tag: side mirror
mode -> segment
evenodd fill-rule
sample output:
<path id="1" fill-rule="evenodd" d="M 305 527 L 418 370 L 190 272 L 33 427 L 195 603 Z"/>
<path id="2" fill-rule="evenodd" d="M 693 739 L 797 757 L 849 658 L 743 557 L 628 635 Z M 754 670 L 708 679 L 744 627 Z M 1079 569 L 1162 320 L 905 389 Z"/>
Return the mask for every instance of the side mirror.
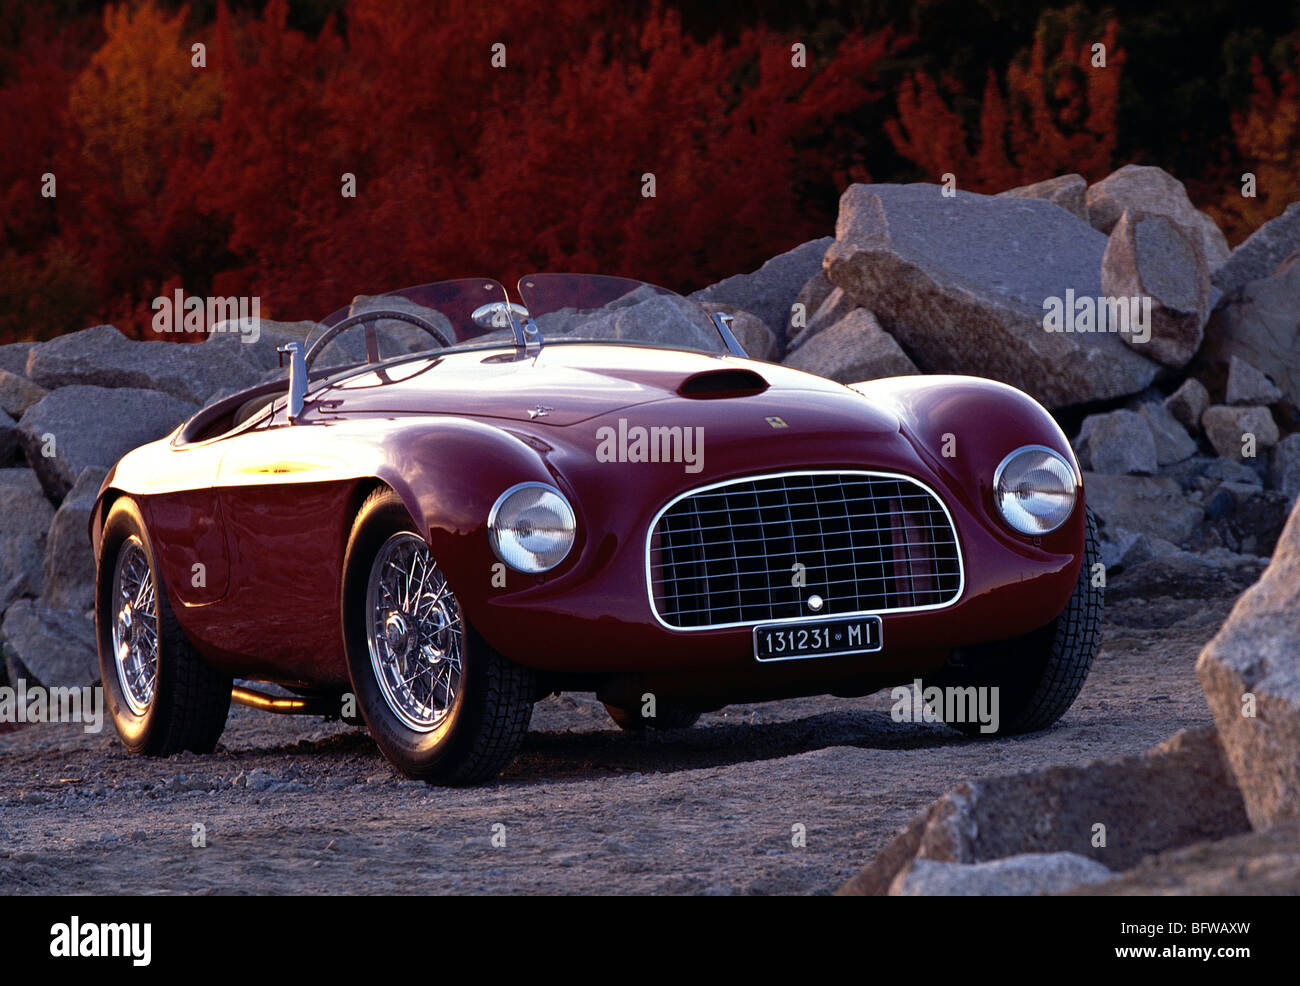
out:
<path id="1" fill-rule="evenodd" d="M 276 350 L 280 355 L 280 365 L 284 366 L 284 356 L 288 355 L 290 359 L 289 390 L 287 409 L 290 422 L 295 422 L 302 412 L 304 407 L 307 388 L 307 375 L 305 353 L 302 343 L 290 342 Z"/>

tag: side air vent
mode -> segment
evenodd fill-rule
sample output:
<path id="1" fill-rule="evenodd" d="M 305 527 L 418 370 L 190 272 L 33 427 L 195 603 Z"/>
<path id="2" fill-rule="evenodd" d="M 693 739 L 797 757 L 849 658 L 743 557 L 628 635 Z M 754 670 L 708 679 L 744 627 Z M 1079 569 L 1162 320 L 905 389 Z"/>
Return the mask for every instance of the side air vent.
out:
<path id="1" fill-rule="evenodd" d="M 684 381 L 677 392 L 683 397 L 703 399 L 746 396 L 759 393 L 767 389 L 769 385 L 766 380 L 757 373 L 746 369 L 726 369 L 701 372 L 691 376 Z"/>

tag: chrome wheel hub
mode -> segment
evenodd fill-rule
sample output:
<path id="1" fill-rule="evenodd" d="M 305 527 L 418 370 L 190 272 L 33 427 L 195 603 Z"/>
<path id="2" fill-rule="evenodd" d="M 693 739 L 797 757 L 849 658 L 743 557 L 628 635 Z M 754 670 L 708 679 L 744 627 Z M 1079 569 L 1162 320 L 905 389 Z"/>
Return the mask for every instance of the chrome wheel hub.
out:
<path id="1" fill-rule="evenodd" d="M 427 733 L 439 726 L 453 706 L 460 687 L 463 649 L 462 623 L 458 603 L 423 540 L 410 532 L 399 532 L 383 543 L 372 565 L 367 592 L 367 639 L 372 668 L 387 706 L 408 728 Z"/>
<path id="2" fill-rule="evenodd" d="M 124 698 L 134 714 L 143 715 L 148 711 L 156 689 L 158 662 L 158 644 L 155 590 L 149 565 L 140 540 L 132 534 L 123 544 L 116 559 L 112 597 L 114 610 L 112 633 L 113 652 L 118 679 Z"/>

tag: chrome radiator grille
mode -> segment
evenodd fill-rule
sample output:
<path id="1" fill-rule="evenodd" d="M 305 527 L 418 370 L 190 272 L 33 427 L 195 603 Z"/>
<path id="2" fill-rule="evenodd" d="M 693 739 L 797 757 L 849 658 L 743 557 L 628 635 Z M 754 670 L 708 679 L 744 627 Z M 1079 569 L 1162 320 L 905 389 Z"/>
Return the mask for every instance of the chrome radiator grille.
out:
<path id="1" fill-rule="evenodd" d="M 953 524 L 939 499 L 921 484 L 902 476 L 865 472 L 799 472 L 732 481 L 685 494 L 669 504 L 655 520 L 648 543 L 647 570 L 652 605 L 661 621 L 674 629 L 703 629 L 785 619 L 943 606 L 954 602 L 962 590 L 962 563 Z M 824 603 L 815 611 L 807 603 L 814 594 Z"/>

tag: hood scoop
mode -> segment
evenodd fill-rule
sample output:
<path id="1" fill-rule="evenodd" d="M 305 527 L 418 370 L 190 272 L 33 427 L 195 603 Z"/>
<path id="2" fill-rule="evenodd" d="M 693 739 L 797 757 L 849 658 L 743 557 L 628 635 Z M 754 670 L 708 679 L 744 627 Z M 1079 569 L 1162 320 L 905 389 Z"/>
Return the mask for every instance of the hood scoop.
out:
<path id="1" fill-rule="evenodd" d="M 738 368 L 729 368 L 703 371 L 687 377 L 676 391 L 681 397 L 697 399 L 731 398 L 750 396 L 763 392 L 769 387 L 768 382 L 758 373 L 748 369 Z"/>

